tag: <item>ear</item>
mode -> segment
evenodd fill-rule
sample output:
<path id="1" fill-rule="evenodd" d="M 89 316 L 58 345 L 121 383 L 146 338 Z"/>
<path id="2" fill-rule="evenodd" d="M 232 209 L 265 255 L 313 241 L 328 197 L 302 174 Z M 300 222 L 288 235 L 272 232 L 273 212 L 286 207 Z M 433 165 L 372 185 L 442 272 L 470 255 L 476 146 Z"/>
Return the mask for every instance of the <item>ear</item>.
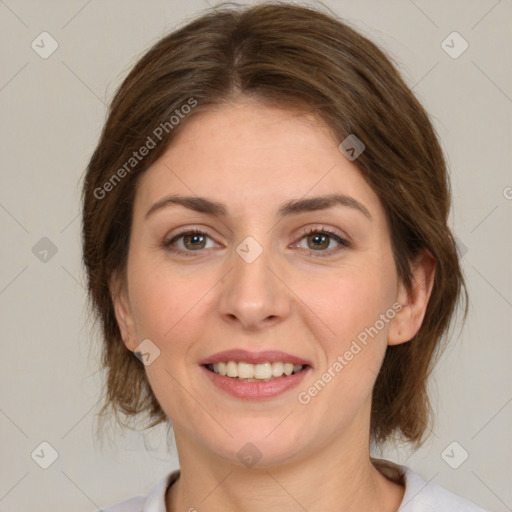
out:
<path id="1" fill-rule="evenodd" d="M 119 327 L 123 341 L 128 350 L 133 352 L 138 344 L 137 340 L 135 324 L 130 305 L 127 287 L 125 282 L 121 282 L 121 279 L 113 276 L 109 282 L 109 288 L 117 323 Z"/>
<path id="2" fill-rule="evenodd" d="M 409 341 L 414 337 L 421 327 L 432 290 L 434 281 L 436 263 L 435 260 L 429 251 L 425 250 L 416 258 L 412 265 L 412 289 L 409 293 L 402 282 L 400 282 L 396 300 L 403 306 L 397 313 L 391 323 L 388 335 L 388 345 L 396 345 Z"/>

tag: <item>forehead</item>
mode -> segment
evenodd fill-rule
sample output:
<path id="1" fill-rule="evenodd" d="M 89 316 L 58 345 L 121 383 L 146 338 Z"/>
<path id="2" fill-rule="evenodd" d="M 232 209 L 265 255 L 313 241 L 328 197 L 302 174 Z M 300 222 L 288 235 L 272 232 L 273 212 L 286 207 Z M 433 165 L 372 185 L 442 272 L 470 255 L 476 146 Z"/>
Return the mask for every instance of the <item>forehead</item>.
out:
<path id="1" fill-rule="evenodd" d="M 338 148 L 339 143 L 325 124 L 315 115 L 268 106 L 257 102 L 244 100 L 231 104 L 221 105 L 193 115 L 184 125 L 163 155 L 144 173 L 139 182 L 135 208 L 147 208 L 166 194 L 172 193 L 212 197 L 228 205 L 229 209 L 240 212 L 246 207 L 258 205 L 261 212 L 290 199 L 339 192 L 353 197 L 366 205 L 368 209 L 378 215 L 381 208 L 379 199 L 363 178 L 357 166 L 345 158 Z"/>

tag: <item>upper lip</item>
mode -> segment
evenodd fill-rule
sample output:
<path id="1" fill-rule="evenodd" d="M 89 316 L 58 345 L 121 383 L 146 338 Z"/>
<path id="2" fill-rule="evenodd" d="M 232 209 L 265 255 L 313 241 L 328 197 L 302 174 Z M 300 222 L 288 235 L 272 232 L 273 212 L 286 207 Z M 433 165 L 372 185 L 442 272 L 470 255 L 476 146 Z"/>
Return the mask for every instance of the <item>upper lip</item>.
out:
<path id="1" fill-rule="evenodd" d="M 235 350 L 230 350 L 219 352 L 208 357 L 201 361 L 201 365 L 213 364 L 221 362 L 227 362 L 231 361 L 240 362 L 245 362 L 253 364 L 268 362 L 276 362 L 291 363 L 304 366 L 307 365 L 311 366 L 310 362 L 302 358 L 285 352 L 272 350 L 253 352 L 241 349 L 233 349 Z"/>

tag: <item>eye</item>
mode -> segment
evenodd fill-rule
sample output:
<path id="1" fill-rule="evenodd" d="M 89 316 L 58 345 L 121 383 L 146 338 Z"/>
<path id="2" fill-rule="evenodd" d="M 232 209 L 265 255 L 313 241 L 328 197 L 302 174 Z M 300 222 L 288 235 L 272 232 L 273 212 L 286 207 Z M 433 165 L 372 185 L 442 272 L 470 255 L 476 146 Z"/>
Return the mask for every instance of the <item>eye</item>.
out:
<path id="1" fill-rule="evenodd" d="M 164 248 L 172 252 L 183 254 L 187 256 L 193 256 L 187 253 L 193 252 L 208 248 L 206 245 L 206 239 L 212 239 L 205 233 L 197 229 L 192 229 L 179 233 L 168 241 L 164 241 Z M 182 240 L 182 247 L 179 247 L 178 242 Z M 178 243 L 178 248 L 173 246 Z"/>
<path id="2" fill-rule="evenodd" d="M 307 248 L 302 248 L 317 256 L 329 256 L 351 246 L 349 242 L 341 237 L 337 233 L 326 228 L 311 228 L 304 233 L 300 240 L 306 240 L 307 244 Z M 216 244 L 207 246 L 207 239 L 213 240 L 208 234 L 198 229 L 189 229 L 177 234 L 170 239 L 163 242 L 163 247 L 169 251 L 187 256 L 195 256 L 191 253 L 214 247 Z M 339 247 L 329 248 L 333 242 Z M 300 247 L 300 243 L 295 245 Z"/>
<path id="3" fill-rule="evenodd" d="M 329 256 L 342 250 L 350 247 L 350 243 L 334 232 L 323 227 L 321 229 L 315 228 L 311 228 L 304 233 L 300 241 L 306 240 L 307 246 L 305 249 L 311 252 L 322 253 L 324 254 L 314 254 L 314 256 Z M 329 249 L 329 247 L 333 241 L 339 245 L 336 247 Z"/>

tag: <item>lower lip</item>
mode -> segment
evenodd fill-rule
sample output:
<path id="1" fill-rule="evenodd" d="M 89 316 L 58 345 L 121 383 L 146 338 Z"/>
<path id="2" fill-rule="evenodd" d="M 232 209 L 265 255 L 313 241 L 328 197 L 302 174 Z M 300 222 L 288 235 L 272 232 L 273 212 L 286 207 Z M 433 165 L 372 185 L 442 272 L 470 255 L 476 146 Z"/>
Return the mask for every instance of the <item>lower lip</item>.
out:
<path id="1" fill-rule="evenodd" d="M 239 381 L 229 377 L 214 373 L 203 366 L 200 366 L 215 386 L 237 398 L 248 400 L 258 400 L 270 398 L 277 396 L 291 389 L 299 384 L 304 378 L 307 373 L 311 370 L 310 366 L 295 374 L 275 378 L 269 381 L 255 382 L 249 382 Z"/>

